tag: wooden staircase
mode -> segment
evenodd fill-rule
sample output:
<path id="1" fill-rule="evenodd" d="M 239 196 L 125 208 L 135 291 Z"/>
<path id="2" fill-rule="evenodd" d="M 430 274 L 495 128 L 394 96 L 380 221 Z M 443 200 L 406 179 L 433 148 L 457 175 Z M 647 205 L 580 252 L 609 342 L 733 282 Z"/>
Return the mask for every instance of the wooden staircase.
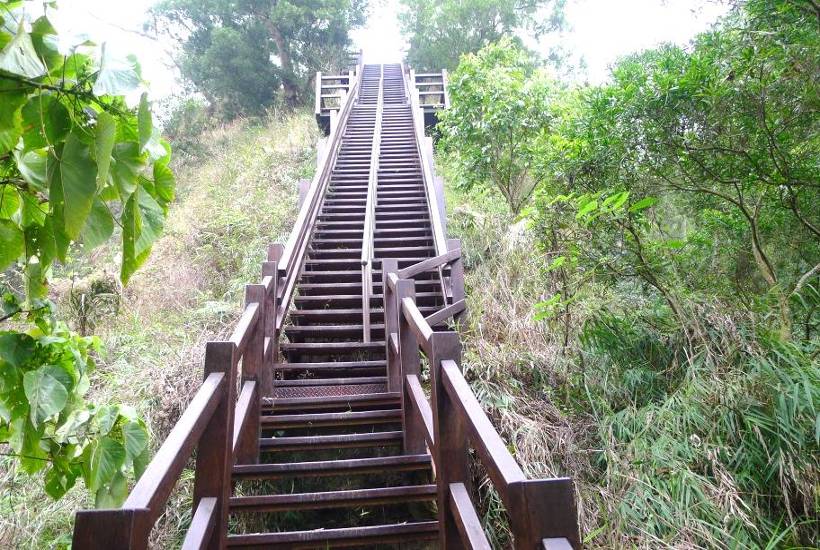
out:
<path id="1" fill-rule="evenodd" d="M 352 108 L 317 222 L 284 334 L 288 341 L 279 345 L 284 361 L 274 365 L 273 395 L 265 401 L 261 423 L 260 464 L 234 466 L 234 479 L 277 481 L 262 485 L 266 491 L 231 499 L 231 513 L 237 515 L 275 511 L 280 518 L 298 514 L 298 529 L 290 530 L 291 523 L 274 520 L 267 528 L 283 530 L 277 533 L 228 535 L 228 546 L 277 548 L 322 547 L 433 540 L 438 536 L 433 506 L 436 495 L 429 454 L 402 454 L 401 395 L 387 390 L 381 258 L 394 258 L 404 267 L 435 256 L 413 122 L 400 65 L 364 65 L 359 102 Z M 375 221 L 370 307 L 363 309 L 362 248 L 371 236 L 365 233 L 371 161 L 377 153 Z M 422 310 L 431 313 L 442 307 L 441 288 L 429 278 L 419 296 L 423 301 Z M 370 338 L 365 342 L 363 317 L 369 315 Z M 334 490 L 313 490 L 317 487 L 339 487 Z"/>
<path id="2" fill-rule="evenodd" d="M 461 373 L 459 337 L 447 323 L 465 313 L 463 269 L 459 241 L 445 239 L 440 181 L 433 176 L 430 141 L 424 135 L 424 116 L 414 78 L 400 65 L 361 65 L 350 75 L 338 111 L 328 113 L 329 138 L 319 154 L 319 168 L 308 191 L 288 244 L 271 246 L 260 284 L 247 285 L 245 309 L 229 341 L 207 343 L 203 384 L 120 510 L 80 510 L 75 525 L 73 548 L 147 548 L 151 530 L 195 448 L 194 515 L 182 546 L 186 549 L 259 548 L 490 548 L 471 500 L 470 448 L 484 467 L 508 510 L 516 548 L 561 550 L 580 546 L 571 479 L 528 480 L 489 422 Z"/>

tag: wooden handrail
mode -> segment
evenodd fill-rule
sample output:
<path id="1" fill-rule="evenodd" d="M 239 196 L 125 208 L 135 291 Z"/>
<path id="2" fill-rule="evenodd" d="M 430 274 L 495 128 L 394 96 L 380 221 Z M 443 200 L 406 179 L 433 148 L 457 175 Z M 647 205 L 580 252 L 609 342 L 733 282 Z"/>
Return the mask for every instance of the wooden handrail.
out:
<path id="1" fill-rule="evenodd" d="M 331 124 L 331 130 L 325 150 L 298 215 L 279 262 L 279 270 L 283 278 L 279 291 L 276 320 L 276 328 L 280 331 L 303 265 L 309 241 L 317 219 L 339 148 L 349 114 L 356 99 L 357 92 L 360 85 L 362 71 L 360 70 L 343 100 L 339 112 L 337 125 Z"/>
<path id="2" fill-rule="evenodd" d="M 361 254 L 362 276 L 362 305 L 363 327 L 363 340 L 366 344 L 371 341 L 371 318 L 370 305 L 372 293 L 372 268 L 374 243 L 375 213 L 377 197 L 378 175 L 383 112 L 383 99 L 384 87 L 382 83 L 383 77 L 383 65 L 380 65 L 379 86 L 377 100 L 368 179 L 368 188 L 366 202 Z"/>
<path id="3" fill-rule="evenodd" d="M 427 152 L 423 144 L 425 138 L 424 127 L 424 118 L 419 99 L 418 91 L 413 82 L 405 74 L 405 85 L 409 92 L 411 101 L 411 110 L 416 141 L 416 149 L 421 162 L 423 182 L 425 186 L 428 210 L 431 221 L 434 245 L 437 256 L 447 252 L 447 245 L 442 223 L 438 200 L 434 189 L 435 181 L 429 165 Z"/>
<path id="4" fill-rule="evenodd" d="M 460 258 L 460 249 L 453 247 L 452 254 L 439 256 L 399 271 L 395 261 L 384 261 L 383 278 L 385 301 L 385 335 L 388 342 L 388 381 L 393 380 L 398 372 L 401 382 L 405 453 L 418 453 L 427 448 L 432 455 L 438 489 L 437 504 L 440 533 L 440 547 L 446 550 L 453 548 L 488 549 L 489 545 L 483 532 L 468 490 L 471 481 L 468 450 L 473 448 L 499 494 L 508 513 L 515 549 L 554 549 L 581 548 L 572 482 L 569 478 L 528 479 L 485 413 L 462 373 L 459 365 L 460 346 L 457 334 L 451 331 L 435 332 L 431 326 L 463 310 L 463 298 L 425 318 L 415 303 L 414 280 L 401 277 L 431 271 Z M 420 383 L 420 350 L 426 356 L 430 367 L 431 397 L 428 404 Z M 463 272 L 452 269 L 451 289 L 463 294 Z"/>
<path id="5" fill-rule="evenodd" d="M 159 514 L 158 507 L 165 504 L 173 486 L 168 481 L 178 477 L 184 468 L 203 432 L 219 403 L 219 390 L 225 382 L 225 375 L 221 373 L 213 373 L 207 377 L 182 415 L 132 490 L 124 504 L 123 508 L 145 508 L 151 510 L 151 522 L 155 521 Z"/>
<path id="6" fill-rule="evenodd" d="M 184 548 L 224 547 L 227 540 L 228 505 L 232 487 L 231 472 L 233 465 L 257 461 L 260 429 L 260 387 L 270 375 L 265 363 L 279 339 L 275 327 L 275 300 L 277 285 L 278 262 L 263 262 L 263 283 L 246 285 L 245 305 L 228 342 L 207 342 L 204 369 L 204 381 L 128 496 L 121 508 L 77 511 L 72 545 L 76 548 L 115 548 L 127 550 L 147 549 L 151 529 L 164 510 L 170 495 L 188 461 L 196 449 L 193 520 L 183 543 Z M 280 247 L 272 246 L 268 255 L 277 256 Z M 238 400 L 236 395 L 237 380 L 242 382 Z"/>

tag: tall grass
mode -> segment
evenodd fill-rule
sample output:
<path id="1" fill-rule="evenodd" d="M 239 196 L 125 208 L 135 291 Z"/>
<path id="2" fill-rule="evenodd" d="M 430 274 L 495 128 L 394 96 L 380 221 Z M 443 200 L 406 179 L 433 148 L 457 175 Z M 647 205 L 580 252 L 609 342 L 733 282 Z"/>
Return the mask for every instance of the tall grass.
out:
<path id="1" fill-rule="evenodd" d="M 200 136 L 194 152 L 177 158 L 178 199 L 172 207 L 163 237 L 157 242 L 150 260 L 124 291 L 118 313 L 96 323 L 106 351 L 93 378 L 91 399 L 101 402 L 121 402 L 135 406 L 147 420 L 152 432 L 152 446 L 157 448 L 187 404 L 201 379 L 204 342 L 225 336 L 240 310 L 243 286 L 258 279 L 267 244 L 286 239 L 295 217 L 297 179 L 311 175 L 317 129 L 310 113 L 298 113 L 216 127 Z M 16 471 L 11 461 L 0 462 L 0 548 L 63 548 L 70 544 L 74 510 L 92 505 L 81 483 L 61 500 L 53 503 L 42 491 L 42 480 Z M 61 304 L 68 299 L 73 280 L 117 272 L 117 251 L 105 248 L 81 254 L 57 273 L 52 298 Z M 189 523 L 192 473 L 187 470 L 167 512 L 153 532 L 153 546 L 162 548 L 178 546 L 180 530 Z M 77 319 L 68 317 L 69 323 L 76 325 Z"/>

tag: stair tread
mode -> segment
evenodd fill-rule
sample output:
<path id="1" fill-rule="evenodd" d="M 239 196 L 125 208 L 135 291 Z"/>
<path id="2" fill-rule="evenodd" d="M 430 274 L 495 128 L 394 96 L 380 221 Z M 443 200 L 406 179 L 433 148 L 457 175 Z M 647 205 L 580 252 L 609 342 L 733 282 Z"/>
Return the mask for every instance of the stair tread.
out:
<path id="1" fill-rule="evenodd" d="M 427 539 L 436 538 L 438 531 L 438 521 L 427 521 L 359 527 L 353 527 L 272 533 L 261 533 L 232 535 L 228 535 L 228 546 L 244 546 L 248 545 L 257 546 L 291 548 L 313 548 L 318 542 L 322 547 L 333 546 L 334 541 L 344 542 L 346 547 L 350 544 L 362 545 L 378 543 L 399 543 L 406 540 L 412 540 L 416 536 Z M 305 546 L 297 546 L 304 542 Z"/>
<path id="2" fill-rule="evenodd" d="M 431 466 L 432 462 L 429 454 L 417 454 L 413 455 L 400 455 L 384 457 L 375 457 L 335 460 L 304 462 L 252 464 L 250 465 L 237 465 L 233 467 L 233 476 L 249 478 L 275 475 L 280 476 L 312 475 L 334 473 L 378 471 L 383 468 L 394 469 L 408 468 L 421 469 Z M 392 411 L 377 411 L 381 412 L 394 412 Z"/>

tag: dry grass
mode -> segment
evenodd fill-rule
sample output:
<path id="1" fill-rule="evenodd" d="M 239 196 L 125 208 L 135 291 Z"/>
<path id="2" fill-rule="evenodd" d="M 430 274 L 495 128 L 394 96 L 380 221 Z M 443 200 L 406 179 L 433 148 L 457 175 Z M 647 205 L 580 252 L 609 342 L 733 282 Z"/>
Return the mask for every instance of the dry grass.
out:
<path id="1" fill-rule="evenodd" d="M 311 114 L 303 113 L 253 123 L 242 121 L 213 129 L 202 137 L 203 154 L 177 163 L 178 197 L 171 209 L 164 235 L 156 244 L 150 260 L 125 289 L 119 314 L 100 323 L 97 329 L 107 354 L 99 360 L 90 398 L 98 402 L 119 402 L 135 406 L 149 423 L 155 449 L 165 437 L 200 383 L 205 341 L 225 337 L 240 308 L 244 284 L 258 279 L 267 244 L 285 240 L 294 220 L 298 178 L 310 176 L 317 133 Z M 12 462 L 0 463 L 0 548 L 61 548 L 70 544 L 74 510 L 92 505 L 81 482 L 60 501 L 51 501 L 42 490 L 42 480 L 16 471 Z M 169 512 L 160 519 L 153 533 L 153 546 L 161 549 L 178 545 L 180 530 L 190 521 L 191 471 L 187 469 L 170 502 Z M 65 267 L 53 287 L 54 298 L 60 303 L 73 278 L 104 270 L 117 273 L 116 250 L 101 248 L 87 255 L 80 254 L 72 264 Z"/>

